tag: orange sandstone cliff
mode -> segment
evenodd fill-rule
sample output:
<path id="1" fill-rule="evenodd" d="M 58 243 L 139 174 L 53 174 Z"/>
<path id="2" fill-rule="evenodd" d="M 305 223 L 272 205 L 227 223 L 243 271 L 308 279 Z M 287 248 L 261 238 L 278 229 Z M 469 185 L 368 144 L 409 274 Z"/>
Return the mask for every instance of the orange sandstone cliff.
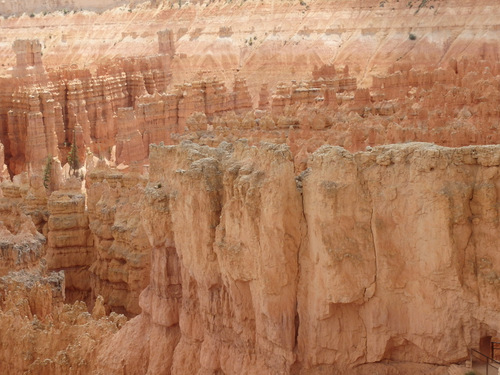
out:
<path id="1" fill-rule="evenodd" d="M 0 73 L 0 374 L 315 374 L 464 374 L 471 349 L 483 349 L 499 332 L 498 200 L 500 156 L 498 122 L 500 117 L 499 6 L 496 0 L 340 1 L 312 0 L 182 1 L 5 2 L 1 4 Z"/>
<path id="2" fill-rule="evenodd" d="M 255 148 L 242 141 L 232 144 L 224 143 L 216 149 L 189 143 L 165 147 L 152 146 L 150 174 L 141 213 L 152 250 L 150 283 L 140 296 L 141 313 L 104 344 L 97 357 L 97 373 L 147 373 L 301 374 L 386 372 L 393 367 L 404 373 L 446 373 L 446 365 L 466 359 L 470 347 L 478 347 L 481 337 L 498 335 L 496 275 L 499 271 L 496 255 L 498 168 L 500 161 L 499 146 L 448 148 L 419 143 L 376 147 L 370 151 L 351 154 L 341 147 L 323 146 L 310 157 L 308 169 L 297 177 L 289 148 L 282 145 L 264 144 Z"/>

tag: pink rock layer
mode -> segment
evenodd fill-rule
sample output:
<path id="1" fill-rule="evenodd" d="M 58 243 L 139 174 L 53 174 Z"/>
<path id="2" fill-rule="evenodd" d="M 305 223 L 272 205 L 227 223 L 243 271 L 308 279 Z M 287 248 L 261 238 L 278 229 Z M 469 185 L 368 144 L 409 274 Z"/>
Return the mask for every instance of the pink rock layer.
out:
<path id="1" fill-rule="evenodd" d="M 12 174 L 30 170 L 40 171 L 47 156 L 58 156 L 64 163 L 71 144 L 76 141 L 82 161 L 87 147 L 95 154 L 109 158 L 115 145 L 117 161 L 127 163 L 146 160 L 150 143 L 175 141 L 175 135 L 224 125 L 216 117 L 238 115 L 245 119 L 243 129 L 260 128 L 248 113 L 258 109 L 271 110 L 274 123 L 283 128 L 298 124 L 288 107 L 301 102 L 304 108 L 323 100 L 331 107 L 325 114 L 305 109 L 298 112 L 304 126 L 315 130 L 336 127 L 327 134 L 298 136 L 341 145 L 353 151 L 368 145 L 409 141 L 428 141 L 451 146 L 498 142 L 496 130 L 498 83 L 498 17 L 500 6 L 493 0 L 469 3 L 450 0 L 428 2 L 370 1 L 357 4 L 319 0 L 301 2 L 249 1 L 244 2 L 200 1 L 181 4 L 170 1 L 153 1 L 134 8 L 121 8 L 99 14 L 89 12 L 41 15 L 0 20 L 4 41 L 4 69 L 14 77 L 2 81 L 0 96 L 0 141 L 5 145 L 5 158 Z M 274 127 L 265 115 L 264 127 Z M 296 80 L 291 88 L 280 83 Z M 364 118 L 347 117 L 352 111 Z M 24 39 L 29 35 L 37 35 L 38 40 Z M 79 43 L 83 32 L 87 43 Z M 308 153 L 318 145 L 307 145 Z M 274 135 L 264 134 L 262 138 L 271 139 Z"/>

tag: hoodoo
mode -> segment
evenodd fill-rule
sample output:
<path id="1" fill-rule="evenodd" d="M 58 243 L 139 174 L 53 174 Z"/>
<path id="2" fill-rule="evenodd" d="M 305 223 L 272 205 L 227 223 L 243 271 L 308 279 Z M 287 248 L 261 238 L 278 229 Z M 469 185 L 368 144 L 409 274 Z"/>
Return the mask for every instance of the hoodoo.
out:
<path id="1" fill-rule="evenodd" d="M 0 68 L 0 374 L 254 375 L 405 374 L 463 375 L 496 373 L 500 364 L 500 234 L 500 5 L 498 1 L 400 0 L 214 0 L 11 1 L 0 4 L 2 62 Z"/>

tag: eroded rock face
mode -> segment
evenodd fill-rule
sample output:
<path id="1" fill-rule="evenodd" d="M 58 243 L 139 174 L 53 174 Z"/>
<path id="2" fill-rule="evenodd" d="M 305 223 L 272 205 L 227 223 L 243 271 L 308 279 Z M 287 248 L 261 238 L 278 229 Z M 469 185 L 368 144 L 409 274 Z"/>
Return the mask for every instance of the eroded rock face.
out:
<path id="1" fill-rule="evenodd" d="M 98 14 L 85 11 L 0 18 L 4 51 L 0 72 L 0 277 L 13 269 L 33 269 L 44 256 L 50 270 L 64 270 L 67 300 L 87 300 L 93 316 L 84 304 L 63 305 L 46 273 L 29 277 L 18 274 L 0 281 L 0 373 L 304 374 L 442 373 L 447 364 L 463 360 L 481 338 L 498 335 L 498 170 L 500 163 L 498 146 L 451 149 L 426 144 L 376 145 L 422 141 L 453 147 L 500 143 L 498 127 L 500 92 L 498 2 L 368 0 L 361 2 L 247 0 L 242 2 L 155 0 Z M 92 154 L 116 164 L 142 165 L 151 159 L 149 182 L 137 173 L 95 168 L 87 177 L 86 194 L 78 184 L 53 192 L 49 199 L 40 176 L 50 159 L 56 164 L 49 192 L 63 183 L 58 161 L 65 162 L 72 143 L 77 144 L 79 160 L 92 160 Z M 104 9 L 123 1 L 29 1 L 0 3 L 1 14 L 60 9 Z M 111 310 L 135 317 L 118 334 L 104 315 Z M 161 142 L 181 145 L 170 147 L 148 145 Z"/>
<path id="2" fill-rule="evenodd" d="M 64 162 L 75 137 L 82 160 L 87 148 L 100 157 L 111 158 L 112 148 L 116 146 L 118 164 L 145 161 L 149 144 L 158 142 L 177 143 L 178 136 L 188 131 L 190 139 L 203 138 L 231 141 L 242 137 L 257 142 L 263 140 L 282 143 L 290 128 L 298 130 L 289 144 L 294 152 L 310 153 L 323 144 L 337 144 L 351 151 L 361 150 L 368 146 L 414 141 L 432 142 L 453 147 L 474 144 L 495 144 L 499 142 L 497 128 L 499 90 L 498 37 L 498 4 L 492 0 L 483 0 L 472 7 L 456 1 L 427 2 L 369 1 L 353 5 L 322 0 L 300 2 L 248 0 L 237 4 L 214 1 L 176 2 L 171 0 L 147 2 L 137 7 L 123 7 L 99 15 L 88 12 L 15 18 L 3 21 L 4 42 L 14 47 L 0 70 L 15 76 L 1 79 L 0 106 L 0 139 L 5 145 L 6 162 L 13 174 L 31 170 L 40 171 L 45 158 L 51 155 Z M 65 24 L 60 34 L 48 25 Z M 88 37 L 87 44 L 78 43 L 83 32 Z M 288 19 L 287 25 L 276 24 L 282 18 Z M 36 33 L 40 40 L 25 39 Z M 248 16 L 248 22 L 241 22 L 241 14 Z M 261 116 L 256 108 L 269 112 Z"/>
<path id="3" fill-rule="evenodd" d="M 125 317 L 114 314 L 99 320 L 93 318 L 87 311 L 87 306 L 82 302 L 78 302 L 73 305 L 63 305 L 64 295 L 64 272 L 45 274 L 41 270 L 29 272 L 23 271 L 10 273 L 0 279 L 0 327 L 2 334 L 0 338 L 0 372 L 7 374 L 89 374 L 91 362 L 95 355 L 95 349 L 104 337 L 112 335 L 125 323 Z"/>
<path id="4" fill-rule="evenodd" d="M 119 162 L 144 160 L 147 156 L 147 143 L 163 140 L 166 136 L 158 138 L 158 128 L 166 123 L 156 117 L 165 115 L 162 107 L 151 111 L 151 106 L 145 110 L 143 103 L 151 103 L 149 95 L 164 93 L 171 78 L 167 57 L 160 55 L 115 60 L 111 63 L 99 66 L 93 75 L 89 69 L 70 67 L 52 69 L 46 74 L 39 58 L 40 41 L 36 40 L 17 40 L 13 47 L 19 58 L 12 72 L 20 77 L 1 78 L 3 90 L 0 108 L 0 140 L 5 144 L 5 160 L 13 174 L 29 171 L 42 172 L 47 157 L 59 157 L 65 162 L 71 144 L 76 142 L 80 160 L 84 160 L 86 149 L 91 149 L 97 156 L 110 158 L 110 149 L 117 144 Z M 138 97 L 147 96 L 138 102 L 137 111 L 131 112 Z M 137 123 L 130 121 L 133 117 L 137 117 Z"/>
<path id="5" fill-rule="evenodd" d="M 101 295 L 105 306 L 113 311 L 130 316 L 135 316 L 141 312 L 139 305 L 139 293 L 149 284 L 149 278 L 151 255 L 151 249 L 140 217 L 142 196 L 146 179 L 138 173 L 131 172 L 125 173 L 98 167 L 87 176 L 88 185 L 88 198 L 89 226 L 95 239 L 94 244 L 96 251 L 96 255 L 90 268 L 92 292 L 94 296 Z"/>
<path id="6" fill-rule="evenodd" d="M 409 144 L 374 148 L 371 152 L 351 154 L 337 147 L 323 147 L 313 154 L 303 183 L 304 212 L 308 228 L 307 244 L 298 256 L 301 267 L 298 302 L 300 320 L 298 354 L 303 366 L 311 369 L 328 368 L 332 370 L 353 365 L 384 360 L 445 364 L 467 357 L 467 347 L 478 345 L 479 337 L 498 330 L 495 320 L 487 317 L 496 310 L 497 295 L 492 293 L 496 272 L 495 253 L 485 250 L 496 243 L 497 210 L 491 200 L 496 200 L 499 178 L 500 149 L 496 146 L 449 149 L 426 144 Z M 462 332 L 459 336 L 444 332 Z"/>
<path id="7" fill-rule="evenodd" d="M 89 229 L 88 216 L 85 209 L 85 195 L 80 191 L 81 181 L 74 179 L 67 184 L 64 189 L 53 192 L 48 201 L 48 208 L 50 216 L 48 221 L 47 252 L 46 258 L 49 270 L 64 270 L 66 277 L 66 295 L 67 301 L 90 301 L 90 275 L 89 268 L 95 258 L 93 238 Z"/>
<path id="8" fill-rule="evenodd" d="M 340 147 L 323 146 L 307 159 L 307 169 L 298 175 L 288 146 L 264 143 L 256 147 L 242 141 L 213 148 L 185 142 L 177 146 L 151 146 L 149 182 L 132 170 L 128 174 L 104 167 L 99 163 L 87 177 L 88 215 L 78 179 L 49 196 L 47 263 L 49 269 L 65 269 L 68 300 L 98 297 L 92 316 L 102 318 L 109 309 L 137 316 L 116 334 L 108 333 L 87 344 L 91 346 L 104 339 L 102 346 L 90 357 L 83 372 L 114 374 L 126 369 L 130 373 L 182 374 L 186 373 L 275 374 L 367 373 L 371 371 L 390 371 L 380 363 L 388 361 L 401 371 L 439 374 L 447 364 L 463 360 L 482 337 L 498 335 L 498 273 L 497 247 L 500 146 L 472 146 L 455 149 L 420 143 L 376 147 L 368 151 L 353 154 Z M 18 268 L 34 267 L 42 255 L 43 240 L 29 216 L 23 216 L 21 203 L 40 185 L 21 176 L 2 185 L 6 210 L 3 224 L 14 237 L 13 229 L 39 240 L 39 252 L 18 264 Z M 7 364 L 12 371 L 62 367 L 58 359 L 42 362 L 35 359 L 49 358 L 52 349 L 33 349 L 33 360 Z M 51 316 L 52 304 L 28 300 L 31 316 Z M 10 315 L 8 322 L 23 331 L 23 324 Z M 5 272 L 15 266 L 11 257 L 5 257 Z M 73 360 L 86 355 L 77 352 Z"/>
<path id="9" fill-rule="evenodd" d="M 290 152 L 286 147 L 268 144 L 259 149 L 240 143 L 233 147 L 227 143 L 216 149 L 189 144 L 173 147 L 152 146 L 150 180 L 145 193 L 146 202 L 142 213 L 149 239 L 153 248 L 150 284 L 141 295 L 142 314 L 133 320 L 127 331 L 141 330 L 143 338 L 155 334 L 154 348 L 144 341 L 141 353 L 125 357 L 126 350 L 117 357 L 116 352 L 103 351 L 99 359 L 105 372 L 119 371 L 121 361 L 125 359 L 128 369 L 136 369 L 136 374 L 142 371 L 135 361 L 142 357 L 149 358 L 148 371 L 155 373 L 217 372 L 232 373 L 263 373 L 267 371 L 284 372 L 294 362 L 297 272 L 297 254 L 301 233 L 296 231 L 301 222 L 300 195 L 296 189 Z M 167 357 L 158 355 L 159 346 L 170 353 Z M 169 358 L 166 364 L 161 358 Z M 112 340 L 123 340 L 118 336 Z"/>
<path id="10" fill-rule="evenodd" d="M 377 147 L 368 152 L 352 154 L 339 147 L 325 146 L 314 153 L 307 164 L 309 168 L 296 179 L 289 148 L 268 143 L 254 148 L 243 141 L 214 148 L 188 143 L 169 147 L 151 146 L 150 181 L 145 191 L 142 215 L 152 250 L 151 281 L 139 300 L 143 312 L 129 323 L 100 350 L 96 372 L 118 373 L 125 363 L 129 372 L 139 374 L 145 371 L 141 364 L 148 363 L 148 371 L 167 374 L 198 373 L 264 373 L 275 374 L 368 373 L 373 370 L 388 372 L 390 367 L 374 364 L 387 361 L 401 371 L 442 374 L 444 365 L 466 359 L 468 347 L 477 346 L 481 337 L 498 335 L 496 276 L 498 272 L 495 254 L 498 211 L 495 204 L 499 181 L 500 149 L 497 145 L 452 149 L 422 143 Z M 131 334 L 144 340 L 127 341 Z"/>
<path id="11" fill-rule="evenodd" d="M 63 11 L 66 13 L 70 10 L 80 10 L 83 8 L 96 11 L 100 11 L 119 6 L 123 4 L 130 4 L 123 0 L 115 0 L 95 1 L 97 0 L 85 1 L 76 0 L 68 1 L 57 0 L 47 1 L 48 0 L 40 1 L 29 0 L 27 1 L 14 1 L 2 3 L 0 7 L 1 13 L 10 15 L 14 14 L 50 12 Z"/>
<path id="12" fill-rule="evenodd" d="M 46 239 L 37 229 L 31 217 L 26 214 L 23 210 L 24 205 L 20 191 L 21 187 L 5 180 L 0 186 L 0 276 L 6 275 L 9 271 L 20 270 L 36 265 L 45 254 L 45 247 Z M 24 185 L 24 189 L 28 190 L 28 186 Z"/>

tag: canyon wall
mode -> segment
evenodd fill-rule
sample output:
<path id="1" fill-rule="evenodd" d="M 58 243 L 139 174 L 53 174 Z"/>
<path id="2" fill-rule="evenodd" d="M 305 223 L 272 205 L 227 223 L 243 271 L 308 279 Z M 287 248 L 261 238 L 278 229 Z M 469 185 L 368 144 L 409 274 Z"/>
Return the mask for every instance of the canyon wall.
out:
<path id="1" fill-rule="evenodd" d="M 104 317 L 95 308 L 92 315 L 88 313 L 86 303 L 78 302 L 72 305 L 63 304 L 65 296 L 65 283 L 64 272 L 45 273 L 42 266 L 39 270 L 12 272 L 0 279 L 0 327 L 2 334 L 0 338 L 0 371 L 5 374 L 37 374 L 42 375 L 77 374 L 89 374 L 91 365 L 97 346 L 106 337 L 115 333 L 125 322 L 125 317 L 114 314 Z"/>
<path id="2" fill-rule="evenodd" d="M 291 150 L 285 145 L 263 143 L 256 147 L 243 140 L 231 144 L 224 141 L 217 149 L 188 142 L 175 146 L 151 146 L 148 184 L 139 174 L 112 171 L 101 163 L 88 175 L 89 216 L 82 216 L 80 194 L 67 188 L 49 197 L 47 264 L 42 261 L 39 271 L 6 275 L 2 282 L 1 322 L 17 329 L 6 329 L 5 341 L 21 330 L 35 341 L 14 341 L 13 347 L 24 347 L 33 354 L 19 363 L 10 359 L 3 361 L 4 371 L 43 373 L 132 373 L 181 374 L 188 373 L 261 374 L 388 373 L 445 374 L 449 365 L 465 360 L 483 337 L 498 336 L 498 273 L 497 247 L 500 146 L 443 147 L 422 143 L 381 146 L 353 154 L 338 146 L 323 146 L 309 157 L 305 171 L 296 171 Z M 106 322 L 94 323 L 83 304 L 61 305 L 65 293 L 75 294 L 75 280 L 91 282 L 84 290 L 91 296 L 94 317 L 102 317 L 107 309 L 138 315 L 127 323 L 113 313 Z M 68 258 L 74 247 L 67 245 L 64 253 L 57 252 L 59 241 L 76 241 L 95 238 L 96 253 L 76 248 L 81 256 Z M 21 203 L 30 185 L 2 184 L 2 194 L 19 194 Z M 18 267 L 35 269 L 43 253 L 24 261 Z M 65 268 L 66 279 L 45 273 L 45 269 Z M 83 352 L 57 343 L 62 336 L 66 343 L 79 342 Z M 2 217 L 11 232 L 7 218 L 17 219 L 13 210 Z M 12 251 L 2 246 L 2 259 Z M 83 268 L 75 274 L 73 263 Z M 2 353 L 11 353 L 4 342 Z M 17 245 L 35 249 L 33 244 Z"/>
<path id="3" fill-rule="evenodd" d="M 377 147 L 368 152 L 351 153 L 339 147 L 325 146 L 311 155 L 307 170 L 296 177 L 291 151 L 284 145 L 263 144 L 255 148 L 242 141 L 213 148 L 187 143 L 176 146 L 151 146 L 151 171 L 141 213 L 152 249 L 150 284 L 139 298 L 143 311 L 101 348 L 97 361 L 99 373 L 121 373 L 124 364 L 132 375 L 147 372 L 162 374 L 202 373 L 247 374 L 280 374 L 367 373 L 395 368 L 414 373 L 446 373 L 446 365 L 466 359 L 469 347 L 477 347 L 482 336 L 496 336 L 500 328 L 495 317 L 498 308 L 496 243 L 500 154 L 499 146 L 482 146 L 453 149 L 418 143 Z M 132 345 L 141 349 L 131 354 Z"/>
<path id="4" fill-rule="evenodd" d="M 67 68 L 46 72 L 43 66 L 28 65 L 26 54 L 40 55 L 40 51 L 34 53 L 32 46 L 37 44 L 37 40 L 18 40 L 29 51 L 14 49 L 18 56 L 18 61 L 13 72 L 14 78 L 1 78 L 4 90 L 0 113 L 0 139 L 4 145 L 5 161 L 11 173 L 18 174 L 24 171 L 31 171 L 41 174 L 46 165 L 47 158 L 55 158 L 65 163 L 72 144 L 77 146 L 79 160 L 84 161 L 87 149 L 101 157 L 111 158 L 111 150 L 114 145 L 118 146 L 118 161 L 137 161 L 147 158 L 147 143 L 158 141 L 158 127 L 166 125 L 165 120 L 157 118 L 165 113 L 146 111 L 153 100 L 147 98 L 148 94 L 163 93 L 169 82 L 168 57 L 160 55 L 141 58 L 118 59 L 111 64 L 100 66 L 98 74 L 94 75 L 87 69 Z M 137 116 L 137 123 L 127 116 L 125 108 L 132 108 L 135 104 L 138 108 L 131 117 Z M 136 99 L 143 96 L 147 97 L 136 103 Z M 135 140 L 134 135 L 139 135 L 139 144 Z"/>
<path id="5" fill-rule="evenodd" d="M 174 373 L 221 371 L 227 373 L 286 372 L 294 360 L 297 276 L 297 254 L 300 242 L 301 205 L 300 196 L 295 186 L 291 152 L 283 145 L 268 145 L 259 149 L 238 142 L 234 147 L 227 143 L 217 149 L 188 144 L 175 147 L 152 146 L 150 180 L 145 192 L 145 205 L 142 215 L 152 250 L 152 263 L 150 284 L 141 295 L 140 302 L 143 312 L 126 327 L 124 333 L 145 340 L 131 358 L 127 343 L 118 350 L 104 350 L 98 359 L 105 373 L 119 371 L 124 360 L 130 373 L 141 373 L 144 369 L 137 360 L 145 360 L 151 373 L 167 374 L 171 365 Z M 147 337 L 155 337 L 154 346 L 149 343 Z M 113 340 L 122 340 L 122 336 L 115 336 Z M 166 352 L 162 356 L 159 346 Z"/>
<path id="6" fill-rule="evenodd" d="M 108 309 L 116 312 L 134 316 L 141 312 L 139 305 L 139 294 L 149 283 L 149 278 L 151 250 L 140 216 L 142 196 L 146 179 L 137 172 L 130 171 L 126 173 L 115 171 L 103 166 L 98 166 L 88 175 L 87 204 L 89 216 L 89 226 L 93 235 L 96 254 L 91 260 L 90 273 L 91 288 L 94 299 L 98 295 L 102 296 Z"/>
<path id="7" fill-rule="evenodd" d="M 12 183 L 7 173 L 0 185 L 0 276 L 5 276 L 8 272 L 30 268 L 37 265 L 46 253 L 46 238 L 42 233 L 47 234 L 46 222 L 48 217 L 46 193 L 41 180 L 37 175 L 29 179 L 26 173 L 17 176 Z"/>
<path id="8" fill-rule="evenodd" d="M 317 0 L 305 1 L 248 1 L 242 2 L 208 1 L 184 2 L 162 1 L 146 2 L 131 8 L 116 8 L 102 14 L 79 13 L 42 15 L 0 20 L 3 32 L 0 48 L 5 55 L 0 72 L 3 76 L 0 97 L 0 139 L 5 149 L 5 161 L 13 175 L 31 170 L 41 174 L 46 158 L 53 156 L 65 164 L 71 144 L 77 143 L 80 160 L 85 158 L 87 149 L 100 157 L 111 159 L 114 145 L 117 164 L 146 161 L 149 143 L 176 143 L 187 132 L 201 142 L 216 144 L 244 137 L 255 143 L 263 139 L 279 143 L 286 139 L 301 166 L 309 154 L 323 144 L 339 144 L 352 152 L 383 143 L 423 141 L 449 146 L 498 143 L 497 127 L 499 87 L 498 3 L 490 0 L 471 5 L 451 0 L 434 2 L 367 1 L 358 4 Z M 213 130 L 204 141 L 198 131 Z M 289 128 L 301 130 L 289 136 Z"/>
<path id="9" fill-rule="evenodd" d="M 500 155 L 498 146 L 449 149 L 423 144 L 409 144 L 374 148 L 371 152 L 351 154 L 338 147 L 323 147 L 313 154 L 303 181 L 304 213 L 308 228 L 307 244 L 299 255 L 301 267 L 298 302 L 300 320 L 298 349 L 299 359 L 307 369 L 328 366 L 336 368 L 343 363 L 358 364 L 388 360 L 406 362 L 446 364 L 467 356 L 467 348 L 478 344 L 481 336 L 495 335 L 498 327 L 493 317 L 498 297 L 494 288 L 498 265 L 495 253 L 487 250 L 495 247 L 498 222 L 497 194 L 499 185 L 498 169 Z"/>
<path id="10" fill-rule="evenodd" d="M 3 16 L 25 12 L 25 16 L 0 17 L 0 274 L 0 373 L 67 374 L 359 374 L 447 374 L 450 365 L 464 362 L 470 350 L 499 334 L 498 200 L 500 156 L 498 122 L 500 114 L 500 6 L 496 0 L 342 1 L 319 0 L 173 1 L 41 1 L 2 1 L 0 8 Z"/>
<path id="11" fill-rule="evenodd" d="M 450 0 L 426 1 L 369 0 L 332 2 L 328 0 L 297 1 L 293 0 L 199 1 L 180 1 L 167 1 L 155 0 L 130 8 L 126 6 L 99 14 L 79 11 L 88 7 L 81 4 L 76 13 L 39 13 L 32 17 L 0 19 L 3 33 L 0 48 L 5 55 L 5 66 L 0 66 L 0 72 L 7 73 L 15 59 L 7 54 L 15 39 L 26 39 L 36 35 L 43 47 L 43 61 L 48 66 L 77 64 L 81 67 L 98 65 L 102 60 L 120 57 L 145 56 L 157 53 L 157 32 L 168 28 L 173 32 L 175 43 L 175 84 L 195 80 L 200 73 L 211 77 L 215 74 L 229 86 L 236 72 L 246 79 L 252 96 L 257 95 L 263 82 L 275 87 L 281 81 L 309 79 L 312 68 L 333 62 L 339 65 L 349 65 L 353 74 L 366 85 L 370 84 L 372 74 L 385 73 L 387 66 L 397 61 L 414 63 L 417 68 L 444 65 L 451 59 L 464 55 L 492 59 L 498 57 L 498 4 L 495 0 L 467 1 Z M 3 7 L 30 2 L 5 1 Z M 106 6 L 112 1 L 101 1 Z"/>
<path id="12" fill-rule="evenodd" d="M 47 252 L 46 257 L 48 269 L 56 271 L 64 270 L 66 281 L 65 285 L 67 301 L 71 303 L 78 301 L 90 302 L 90 277 L 89 268 L 95 258 L 94 242 L 89 229 L 89 222 L 86 210 L 86 196 L 80 192 L 81 185 L 79 180 L 71 181 L 60 190 L 53 192 L 50 196 L 48 201 L 49 221 L 48 219 Z"/>
<path id="13" fill-rule="evenodd" d="M 92 0 L 42 0 L 15 0 L 13 1 L 5 1 L 0 3 L 0 13 L 5 16 L 39 13 L 44 13 L 44 14 L 58 11 L 62 11 L 66 12 L 71 11 L 87 10 L 94 11 L 102 11 L 124 5 L 138 3 L 141 1 L 119 0 L 106 0 L 102 1 Z"/>
<path id="14" fill-rule="evenodd" d="M 347 65 L 341 72 L 332 63 L 311 71 L 314 79 L 278 85 L 273 92 L 265 84 L 260 88 L 258 109 L 254 105 L 245 80 L 236 77 L 231 91 L 220 79 L 200 80 L 173 86 L 168 85 L 172 76 L 169 54 L 137 59 L 117 59 L 112 66 L 101 66 L 95 75 L 88 70 L 60 69 L 37 78 L 29 75 L 37 82 L 14 86 L 19 78 L 5 79 L 5 97 L 0 109 L 6 116 L 0 119 L 0 138 L 5 145 L 5 161 L 13 174 L 29 170 L 42 173 L 50 156 L 65 163 L 72 144 L 76 145 L 82 164 L 89 151 L 102 158 L 113 159 L 117 164 L 147 163 L 150 143 L 174 144 L 185 138 L 212 145 L 245 137 L 254 145 L 262 140 L 285 142 L 291 147 L 297 166 L 304 166 L 308 155 L 323 144 L 336 144 L 353 151 L 380 144 L 414 141 L 428 141 L 447 146 L 463 146 L 471 144 L 496 144 L 500 141 L 496 127 L 499 113 L 498 100 L 500 96 L 500 65 L 493 61 L 466 57 L 451 61 L 447 67 L 430 70 L 417 70 L 410 64 L 393 64 L 386 75 L 376 75 L 371 88 L 361 88 Z"/>

